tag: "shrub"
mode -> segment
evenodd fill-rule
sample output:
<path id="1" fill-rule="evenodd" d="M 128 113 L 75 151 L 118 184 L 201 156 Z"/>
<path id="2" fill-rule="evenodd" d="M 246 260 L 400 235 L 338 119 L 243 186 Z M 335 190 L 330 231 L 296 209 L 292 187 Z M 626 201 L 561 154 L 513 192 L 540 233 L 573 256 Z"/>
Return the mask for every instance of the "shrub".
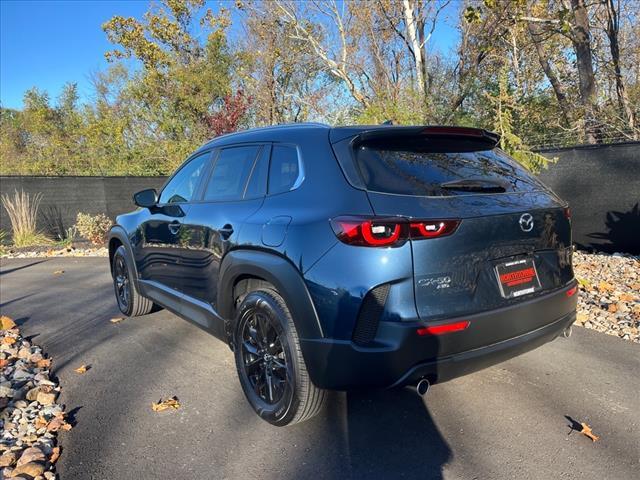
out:
<path id="1" fill-rule="evenodd" d="M 19 193 L 16 189 L 12 198 L 9 194 L 2 195 L 2 203 L 8 214 L 12 228 L 13 242 L 15 246 L 20 247 L 45 244 L 49 243 L 48 238 L 43 234 L 37 230 L 37 220 L 39 207 L 42 197 L 42 193 L 37 193 L 32 199 L 30 195 L 22 190 Z"/>
<path id="2" fill-rule="evenodd" d="M 88 240 L 95 245 L 105 245 L 107 234 L 113 222 L 106 215 L 102 214 L 93 215 L 80 212 L 77 215 L 75 227 L 80 235 Z"/>

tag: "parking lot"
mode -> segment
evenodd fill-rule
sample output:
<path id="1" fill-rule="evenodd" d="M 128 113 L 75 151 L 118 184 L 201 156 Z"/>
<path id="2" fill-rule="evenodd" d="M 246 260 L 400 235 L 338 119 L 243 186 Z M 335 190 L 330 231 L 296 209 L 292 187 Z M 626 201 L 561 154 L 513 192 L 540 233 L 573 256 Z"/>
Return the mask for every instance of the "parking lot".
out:
<path id="1" fill-rule="evenodd" d="M 570 339 L 559 339 L 539 349 L 495 367 L 432 388 L 424 402 L 410 389 L 391 391 L 334 393 L 322 414 L 308 422 L 288 428 L 275 428 L 260 420 L 245 401 L 235 373 L 233 357 L 227 346 L 189 323 L 165 311 L 113 324 L 109 321 L 118 314 L 105 258 L 1 260 L 0 267 L 0 300 L 2 314 L 14 317 L 24 333 L 49 353 L 62 388 L 61 400 L 76 421 L 73 429 L 58 436 L 64 452 L 56 468 L 62 480 L 94 478 L 526 478 L 634 478 L 640 467 L 640 347 L 635 343 L 576 327 Z M 150 403 L 174 394 L 180 399 L 181 409 L 154 413 Z M 570 428 L 572 422 L 587 422 L 601 439 L 595 443 Z M 92 367 L 84 376 L 73 372 L 82 363 Z"/>

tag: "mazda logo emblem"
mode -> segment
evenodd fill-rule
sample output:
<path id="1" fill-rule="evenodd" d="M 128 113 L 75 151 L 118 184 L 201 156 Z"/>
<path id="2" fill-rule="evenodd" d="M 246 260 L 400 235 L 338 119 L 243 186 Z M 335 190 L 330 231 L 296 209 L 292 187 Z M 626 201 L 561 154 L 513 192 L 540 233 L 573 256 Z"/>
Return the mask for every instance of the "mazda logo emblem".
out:
<path id="1" fill-rule="evenodd" d="M 523 213 L 525 214 L 522 214 L 519 220 L 519 224 L 522 231 L 526 232 L 530 232 L 533 228 L 534 224 L 532 215 L 528 213 Z"/>

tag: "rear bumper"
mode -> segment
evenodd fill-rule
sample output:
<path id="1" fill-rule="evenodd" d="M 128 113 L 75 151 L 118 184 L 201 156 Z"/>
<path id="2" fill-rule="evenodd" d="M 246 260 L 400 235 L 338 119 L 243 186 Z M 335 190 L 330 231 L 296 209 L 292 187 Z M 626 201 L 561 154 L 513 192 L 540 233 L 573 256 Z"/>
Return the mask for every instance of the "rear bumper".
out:
<path id="1" fill-rule="evenodd" d="M 301 346 L 311 379 L 320 388 L 343 390 L 361 387 L 394 387 L 413 383 L 425 376 L 433 383 L 446 381 L 496 364 L 538 347 L 552 340 L 574 322 L 577 296 L 567 297 L 566 293 L 575 283 L 566 287 L 546 295 L 502 309 L 448 321 L 469 320 L 471 325 L 466 330 L 438 336 L 418 336 L 416 330 L 425 324 L 421 322 L 381 322 L 374 347 L 361 347 L 349 341 L 327 339 L 301 340 Z"/>

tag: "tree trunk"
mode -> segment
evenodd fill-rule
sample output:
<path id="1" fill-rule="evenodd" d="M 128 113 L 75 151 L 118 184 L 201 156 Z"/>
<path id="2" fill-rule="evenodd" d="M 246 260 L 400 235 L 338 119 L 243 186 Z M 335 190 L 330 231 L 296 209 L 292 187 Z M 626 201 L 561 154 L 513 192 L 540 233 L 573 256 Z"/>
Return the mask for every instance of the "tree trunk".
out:
<path id="1" fill-rule="evenodd" d="M 587 9 L 583 0 L 571 0 L 571 5 L 573 12 L 573 25 L 571 38 L 576 56 L 576 60 L 579 80 L 579 90 L 582 104 L 585 111 L 585 135 L 587 143 L 596 143 L 598 140 L 596 120 L 597 113 L 595 77 L 594 73 L 592 60 L 591 39 L 589 20 Z"/>
<path id="2" fill-rule="evenodd" d="M 626 120 L 629 128 L 633 132 L 635 128 L 635 116 L 627 97 L 620 62 L 620 52 L 618 39 L 619 27 L 619 10 L 620 6 L 619 1 L 617 10 L 613 0 L 606 0 L 606 6 L 607 22 L 606 33 L 609 40 L 610 50 L 614 69 L 617 98 L 622 117 Z"/>
<path id="3" fill-rule="evenodd" d="M 541 66 L 554 91 L 562 116 L 563 124 L 568 127 L 570 124 L 570 107 L 569 105 L 561 83 L 558 78 L 553 69 L 549 59 L 540 40 L 540 28 L 532 22 L 528 22 L 528 29 L 536 50 L 538 59 Z"/>
<path id="4" fill-rule="evenodd" d="M 422 52 L 416 26 L 416 20 L 414 16 L 414 5 L 408 0 L 403 0 L 404 14 L 404 18 L 407 31 L 408 40 L 412 47 L 416 70 L 416 81 L 418 89 L 422 95 L 425 92 L 424 85 L 424 76 Z"/>

